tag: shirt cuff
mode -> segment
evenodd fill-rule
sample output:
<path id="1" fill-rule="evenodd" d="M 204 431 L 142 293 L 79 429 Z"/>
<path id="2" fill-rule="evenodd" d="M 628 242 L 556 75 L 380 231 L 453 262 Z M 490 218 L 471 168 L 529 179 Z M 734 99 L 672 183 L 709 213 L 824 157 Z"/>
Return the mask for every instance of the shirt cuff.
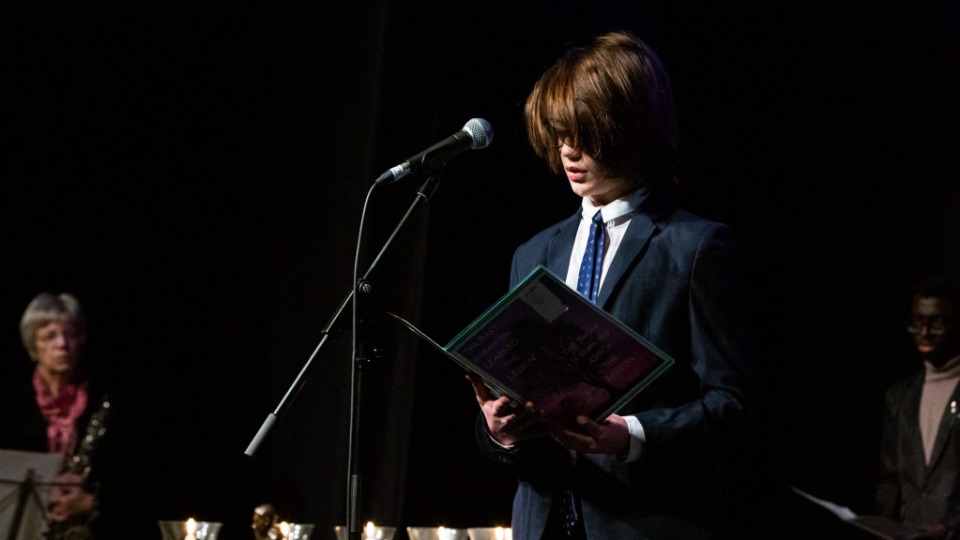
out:
<path id="1" fill-rule="evenodd" d="M 624 416 L 628 428 L 629 436 L 629 448 L 627 456 L 623 461 L 627 463 L 632 463 L 638 461 L 642 454 L 643 448 L 646 442 L 644 430 L 638 418 L 634 416 Z"/>
<path id="2" fill-rule="evenodd" d="M 506 445 L 500 442 L 495 438 L 487 427 L 484 422 L 484 430 L 488 439 L 492 442 L 494 446 L 502 450 L 507 451 L 514 451 L 516 448 L 516 444 Z"/>

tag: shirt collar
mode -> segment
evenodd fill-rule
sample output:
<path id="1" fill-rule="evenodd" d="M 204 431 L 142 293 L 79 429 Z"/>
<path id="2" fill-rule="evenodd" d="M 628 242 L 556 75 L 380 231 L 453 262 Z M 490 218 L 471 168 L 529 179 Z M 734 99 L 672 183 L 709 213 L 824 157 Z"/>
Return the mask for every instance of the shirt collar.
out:
<path id="1" fill-rule="evenodd" d="M 926 375 L 929 379 L 930 377 L 941 378 L 947 378 L 960 376 L 960 355 L 957 355 L 948 360 L 941 367 L 936 367 L 928 362 L 924 361 Z"/>
<path id="2" fill-rule="evenodd" d="M 594 205 L 587 196 L 582 199 L 582 217 L 586 220 L 591 220 L 598 210 L 602 213 L 604 224 L 608 226 L 614 226 L 627 221 L 649 195 L 650 191 L 649 186 L 641 186 L 640 188 L 605 205 L 601 206 Z"/>

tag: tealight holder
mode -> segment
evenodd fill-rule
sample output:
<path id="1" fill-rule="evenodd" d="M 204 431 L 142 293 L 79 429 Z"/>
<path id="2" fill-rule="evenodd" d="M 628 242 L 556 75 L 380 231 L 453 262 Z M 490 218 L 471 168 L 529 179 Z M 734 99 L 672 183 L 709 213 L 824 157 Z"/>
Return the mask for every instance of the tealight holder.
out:
<path id="1" fill-rule="evenodd" d="M 486 527 L 482 528 L 468 528 L 467 531 L 469 536 L 469 540 L 512 540 L 512 529 L 503 527 Z"/>
<path id="2" fill-rule="evenodd" d="M 185 521 L 159 521 L 158 523 L 162 536 L 162 540 L 216 540 L 223 523 L 217 522 L 210 522 L 196 521 L 192 518 Z"/>
<path id="3" fill-rule="evenodd" d="M 307 524 L 282 522 L 279 526 L 282 536 L 282 540 L 310 540 L 312 537 L 312 533 L 314 528 L 314 524 Z"/>
<path id="4" fill-rule="evenodd" d="M 468 540 L 468 533 L 466 529 L 458 529 L 439 526 L 441 527 L 405 527 L 410 540 Z"/>
<path id="5" fill-rule="evenodd" d="M 386 527 L 375 525 L 370 521 L 363 529 L 361 536 L 362 540 L 393 540 L 396 531 L 396 527 Z M 348 540 L 349 532 L 347 526 L 334 526 L 337 540 Z"/>

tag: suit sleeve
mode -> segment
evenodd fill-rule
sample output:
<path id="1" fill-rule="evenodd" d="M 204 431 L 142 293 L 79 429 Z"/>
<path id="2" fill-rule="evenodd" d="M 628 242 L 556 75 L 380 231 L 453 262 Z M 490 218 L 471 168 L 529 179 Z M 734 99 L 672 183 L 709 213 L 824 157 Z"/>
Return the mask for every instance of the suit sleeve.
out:
<path id="1" fill-rule="evenodd" d="M 749 398 L 754 392 L 755 377 L 749 362 L 751 353 L 741 306 L 739 278 L 734 261 L 732 236 L 726 226 L 713 222 L 701 235 L 692 259 L 686 309 L 689 320 L 689 368 L 697 380 L 695 389 L 689 393 L 689 400 L 672 407 L 655 408 L 636 415 L 643 427 L 647 440 L 644 452 L 650 459 L 680 451 L 701 452 L 722 437 L 736 441 L 752 424 Z"/>

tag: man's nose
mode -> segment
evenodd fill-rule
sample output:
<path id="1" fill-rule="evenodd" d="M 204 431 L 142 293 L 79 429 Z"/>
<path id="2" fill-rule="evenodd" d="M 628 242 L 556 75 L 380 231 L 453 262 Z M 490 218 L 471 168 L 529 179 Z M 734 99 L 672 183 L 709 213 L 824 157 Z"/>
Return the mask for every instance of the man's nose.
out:
<path id="1" fill-rule="evenodd" d="M 571 146 L 565 141 L 561 141 L 560 152 L 562 156 L 572 159 L 575 159 L 579 157 L 580 153 L 579 151 Z"/>

